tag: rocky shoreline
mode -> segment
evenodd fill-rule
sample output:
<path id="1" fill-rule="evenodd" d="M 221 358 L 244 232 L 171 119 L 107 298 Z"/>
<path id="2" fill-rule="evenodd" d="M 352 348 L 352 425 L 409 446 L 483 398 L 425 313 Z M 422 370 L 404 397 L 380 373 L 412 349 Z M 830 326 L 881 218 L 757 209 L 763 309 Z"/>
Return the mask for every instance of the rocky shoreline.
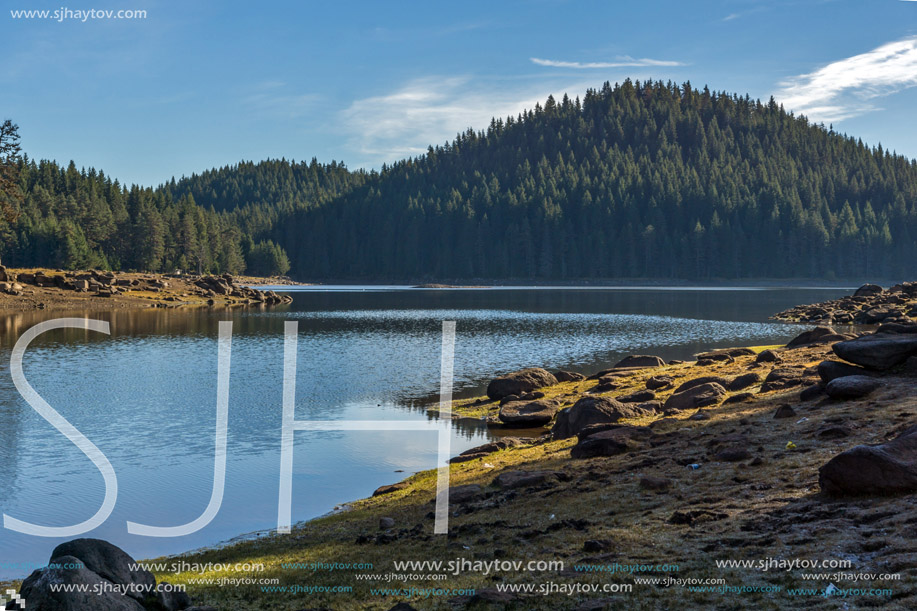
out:
<path id="1" fill-rule="evenodd" d="M 917 321 L 917 282 L 905 282 L 886 289 L 874 284 L 866 284 L 857 289 L 853 295 L 825 302 L 797 306 L 774 315 L 773 319 L 790 322 L 845 325 L 872 325 L 886 322 L 905 323 Z"/>
<path id="2" fill-rule="evenodd" d="M 717 607 L 737 601 L 721 593 L 639 584 L 634 577 L 724 579 L 727 585 L 753 587 L 740 600 L 748 608 L 779 609 L 799 603 L 786 592 L 792 588 L 871 588 L 889 592 L 881 598 L 849 598 L 847 603 L 889 604 L 897 609 L 917 607 L 917 555 L 913 550 L 913 513 L 917 503 L 917 325 L 909 320 L 853 332 L 822 326 L 806 330 L 784 346 L 721 349 L 698 354 L 693 362 L 667 361 L 653 355 L 633 355 L 592 376 L 535 367 L 498 376 L 489 385 L 485 396 L 453 402 L 455 416 L 487 419 L 497 436 L 491 441 L 451 459 L 449 536 L 432 534 L 436 474 L 432 470 L 380 488 L 345 512 L 297 525 L 291 535 L 270 535 L 217 549 L 188 553 L 178 559 L 199 564 L 270 558 L 301 562 L 371 562 L 376 573 L 394 571 L 393 560 L 528 559 L 565 562 L 563 570 L 536 574 L 515 572 L 486 576 L 472 572 L 449 575 L 448 587 L 474 589 L 473 593 L 438 598 L 374 595 L 370 589 L 381 584 L 355 578 L 353 572 L 310 573 L 310 585 L 353 587 L 347 598 L 333 594 L 269 597 L 258 587 L 223 588 L 193 584 L 183 605 L 210 605 L 213 609 L 322 608 L 400 610 L 502 608 L 593 610 L 637 605 L 642 608 Z M 853 583 L 840 579 L 810 581 L 799 571 L 763 571 L 741 566 L 719 567 L 714 560 L 754 560 L 765 558 L 849 559 L 849 572 L 876 576 Z M 626 583 L 635 586 L 627 595 L 544 595 L 502 590 L 496 586 L 546 581 L 561 583 Z M 642 575 L 584 572 L 573 567 L 619 563 L 652 567 Z M 256 576 L 278 578 L 281 584 L 298 584 L 303 576 L 277 562 Z M 380 587 L 444 587 L 444 582 L 422 578 L 385 581 Z M 187 583 L 201 574 L 155 574 L 159 582 Z M 811 608 L 835 608 L 820 594 L 807 600 Z"/>
<path id="3" fill-rule="evenodd" d="M 147 273 L 130 273 L 95 270 L 75 271 L 37 269 L 13 270 L 0 266 L 0 310 L 61 309 L 107 309 L 153 307 L 276 305 L 292 302 L 292 297 L 269 290 L 265 291 L 254 288 L 232 275 L 170 275 Z"/>

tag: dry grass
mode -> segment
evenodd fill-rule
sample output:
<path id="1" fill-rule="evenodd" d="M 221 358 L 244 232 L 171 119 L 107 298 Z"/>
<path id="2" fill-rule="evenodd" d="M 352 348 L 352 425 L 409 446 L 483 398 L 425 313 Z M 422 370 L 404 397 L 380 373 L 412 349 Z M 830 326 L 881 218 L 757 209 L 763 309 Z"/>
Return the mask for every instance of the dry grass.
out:
<path id="1" fill-rule="evenodd" d="M 798 389 L 758 395 L 751 401 L 710 408 L 711 420 L 685 420 L 690 413 L 654 426 L 657 441 L 624 455 L 573 461 L 568 454 L 574 439 L 515 448 L 451 467 L 451 485 L 476 483 L 487 488 L 486 498 L 464 505 L 452 505 L 449 536 L 433 536 L 434 472 L 428 471 L 408 479 L 408 489 L 354 503 L 348 511 L 300 525 L 291 535 L 266 537 L 181 558 L 190 562 L 263 562 L 266 570 L 256 576 L 278 578 L 283 585 L 351 586 L 351 593 L 276 594 L 263 592 L 260 586 L 225 587 L 193 585 L 188 581 L 201 575 L 158 574 L 167 581 L 187 583 L 194 598 L 222 609 L 390 609 L 400 597 L 380 597 L 369 590 L 376 587 L 493 588 L 497 583 L 634 584 L 633 577 L 572 571 L 574 564 L 678 564 L 678 571 L 644 573 L 640 576 L 723 580 L 731 587 L 782 587 L 783 592 L 701 593 L 675 586 L 636 585 L 630 594 L 614 594 L 607 602 L 615 608 L 652 609 L 703 608 L 720 609 L 841 608 L 915 608 L 917 600 L 913 595 L 917 571 L 915 499 L 909 496 L 879 499 L 832 500 L 819 494 L 817 468 L 839 452 L 857 444 L 880 442 L 916 419 L 917 407 L 912 378 L 887 378 L 885 387 L 862 401 L 835 402 L 825 399 L 799 403 Z M 716 559 L 762 560 L 767 558 L 850 559 L 849 573 L 901 573 L 902 581 L 834 582 L 840 588 L 892 588 L 893 597 L 824 598 L 820 596 L 790 597 L 786 588 L 826 588 L 827 580 L 804 580 L 800 571 L 717 568 Z M 393 560 L 449 560 L 461 557 L 473 560 L 563 560 L 565 572 L 449 575 L 448 580 L 396 580 L 389 583 L 356 580 L 357 573 L 395 573 Z M 680 382 L 704 375 L 737 375 L 750 370 L 766 374 L 772 365 L 752 367 L 753 355 L 732 363 L 700 368 L 689 363 L 633 372 L 613 396 L 642 388 L 647 377 L 664 373 Z M 498 472 L 517 469 L 563 471 L 565 481 L 525 490 L 502 491 L 490 486 Z M 545 596 L 524 595 L 506 608 L 537 609 L 573 609 L 584 600 L 608 595 Z M 281 562 L 372 562 L 373 571 L 312 571 L 281 568 Z M 718 462 L 714 455 L 721 438 L 748 448 L 761 464 Z M 782 366 L 812 366 L 828 355 L 828 346 L 782 351 Z M 584 381 L 544 389 L 548 397 L 569 394 L 569 403 L 596 382 Z M 646 474 L 669 478 L 672 487 L 663 493 L 641 490 L 638 480 Z M 491 415 L 495 405 L 472 405 L 473 400 L 456 402 L 455 412 L 477 417 Z M 417 609 L 452 609 L 447 597 L 415 598 L 410 601 Z M 837 440 L 819 439 L 817 432 L 828 425 L 846 425 L 851 436 Z M 392 540 L 376 539 L 382 516 L 395 518 Z M 792 403 L 799 416 L 775 421 L 772 414 L 780 403 Z M 586 540 L 606 540 L 604 552 L 586 553 L 583 546 Z M 671 523 L 674 512 L 695 513 L 692 525 Z M 243 577 L 225 570 L 204 577 Z M 684 466 L 690 462 L 702 465 L 695 471 Z M 796 450 L 786 450 L 786 441 L 794 441 Z M 659 417 L 650 417 L 633 423 L 645 424 Z"/>

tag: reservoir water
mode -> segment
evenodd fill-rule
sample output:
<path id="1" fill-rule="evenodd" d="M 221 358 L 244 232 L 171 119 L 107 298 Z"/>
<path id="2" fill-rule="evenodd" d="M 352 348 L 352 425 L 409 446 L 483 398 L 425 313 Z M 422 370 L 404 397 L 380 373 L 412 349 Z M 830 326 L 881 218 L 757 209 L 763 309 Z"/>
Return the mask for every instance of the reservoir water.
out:
<path id="1" fill-rule="evenodd" d="M 21 334 L 39 321 L 68 316 L 109 320 L 111 335 L 82 330 L 56 330 L 36 338 L 24 356 L 24 372 L 31 385 L 51 405 L 100 448 L 116 469 L 119 488 L 117 505 L 106 523 L 85 535 L 113 541 L 138 559 L 182 552 L 276 526 L 280 461 L 284 321 L 299 321 L 296 415 L 297 420 L 427 420 L 426 408 L 438 401 L 442 320 L 456 320 L 455 396 L 478 394 L 495 374 L 533 365 L 592 373 L 631 353 L 657 354 L 667 359 L 684 358 L 711 347 L 781 344 L 801 331 L 801 327 L 769 321 L 767 316 L 796 304 L 820 301 L 849 293 L 849 288 L 712 289 L 672 288 L 533 288 L 436 290 L 374 287 L 292 287 L 293 304 L 275 309 L 196 310 L 166 309 L 102 312 L 0 312 L 0 510 L 11 517 L 52 527 L 79 523 L 96 513 L 104 495 L 103 479 L 93 464 L 20 397 L 10 378 L 10 351 Z M 436 466 L 435 432 L 303 431 L 294 435 L 293 522 L 316 517 L 347 501 L 368 496 L 377 487 Z M 127 534 L 126 521 L 171 527 L 196 519 L 208 504 L 212 488 L 217 375 L 217 330 L 221 320 L 233 320 L 226 487 L 221 510 L 210 524 L 194 534 L 176 538 L 152 538 Z M 0 528 L 0 578 L 21 577 L 44 563 L 60 539 L 35 537 Z M 452 454 L 487 441 L 487 429 L 475 421 L 451 423 Z"/>

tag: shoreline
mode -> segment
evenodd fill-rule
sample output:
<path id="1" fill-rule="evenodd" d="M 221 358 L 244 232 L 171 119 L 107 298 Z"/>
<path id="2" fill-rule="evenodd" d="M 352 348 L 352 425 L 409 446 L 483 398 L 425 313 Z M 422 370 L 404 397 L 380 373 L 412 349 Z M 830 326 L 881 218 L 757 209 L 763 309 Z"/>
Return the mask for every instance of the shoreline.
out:
<path id="1" fill-rule="evenodd" d="M 712 406 L 670 413 L 648 413 L 620 419 L 624 429 L 646 430 L 653 442 L 636 441 L 621 452 L 584 459 L 569 456 L 578 439 L 531 438 L 498 447 L 494 443 L 520 429 L 502 429 L 481 454 L 451 464 L 452 515 L 449 538 L 438 539 L 430 533 L 436 471 L 422 471 L 393 484 L 391 491 L 351 502 L 346 510 L 295 524 L 290 535 L 269 534 L 222 548 L 169 556 L 199 563 L 242 558 L 281 558 L 303 562 L 371 562 L 377 572 L 391 569 L 391 560 L 468 557 L 483 558 L 517 557 L 506 549 L 520 549 L 526 557 L 592 562 L 612 557 L 659 565 L 674 558 L 691 572 L 680 576 L 715 576 L 721 572 L 703 565 L 698 536 L 715 548 L 723 537 L 746 539 L 752 546 L 778 526 L 761 522 L 759 529 L 747 534 L 726 516 L 748 514 L 747 518 L 764 520 L 770 512 L 786 504 L 805 506 L 822 504 L 812 487 L 819 465 L 857 441 L 875 441 L 902 410 L 917 409 L 917 399 L 906 392 L 914 382 L 890 377 L 881 395 L 869 397 L 871 426 L 844 428 L 844 437 L 834 437 L 837 419 L 851 420 L 866 407 L 866 400 L 836 402 L 819 393 L 802 400 L 799 393 L 821 384 L 813 365 L 832 356 L 833 339 L 794 346 L 761 346 L 702 353 L 697 361 L 667 363 L 658 367 L 623 369 L 542 387 L 543 400 L 559 399 L 563 410 L 584 397 L 623 398 L 646 389 L 651 378 L 668 375 L 673 381 L 655 397 L 664 404 L 684 382 L 713 377 L 729 381 L 755 374 L 748 387 L 741 384 Z M 380 605 L 352 574 L 312 575 L 316 583 L 353 585 L 353 605 L 336 606 L 334 597 L 309 598 L 308 602 L 341 607 L 387 609 L 399 598 Z M 195 594 L 218 608 L 257 608 L 258 594 L 201 587 Z M 490 580 L 465 574 L 450 576 L 449 587 L 476 587 L 473 598 L 452 597 L 448 604 L 461 606 L 477 600 L 500 600 Z M 453 416 L 494 419 L 501 402 L 484 396 L 453 401 Z M 799 557 L 823 554 L 825 546 L 855 543 L 855 537 L 840 527 L 820 539 L 796 544 L 791 551 Z M 676 589 L 644 591 L 643 604 L 667 605 L 685 604 L 687 591 Z M 570 599 L 516 597 L 504 600 L 534 609 L 562 609 Z M 876 504 L 900 507 L 906 496 L 852 504 L 867 512 Z M 549 578 L 607 579 L 608 575 L 573 573 L 568 571 Z M 767 573 L 742 572 L 741 581 L 761 584 Z M 787 405 L 793 405 L 797 416 L 781 421 L 773 416 Z M 296 576 L 276 565 L 270 572 L 284 583 Z M 540 479 L 516 486 L 518 474 L 537 473 Z M 291 603 L 280 602 L 275 608 L 301 609 L 307 598 Z M 769 608 L 766 597 L 751 595 L 750 603 Z M 610 374 L 616 387 L 597 391 Z M 644 532 L 638 540 L 626 534 L 634 526 Z M 184 575 L 162 574 L 156 577 L 180 582 Z M 658 479 L 668 482 L 658 489 L 643 488 Z M 517 528 L 530 529 L 521 540 L 515 533 Z M 734 450 L 741 457 L 739 463 L 727 456 Z M 522 540 L 545 541 L 533 548 Z M 550 516 L 544 510 L 544 498 L 549 498 Z M 445 599 L 432 608 L 449 608 Z M 773 555 L 766 544 L 758 553 Z M 711 604 L 722 599 L 700 596 Z M 699 462 L 696 472 L 684 467 Z M 475 524 L 494 525 L 481 531 Z M 603 515 L 620 516 L 607 522 Z M 520 576 L 505 577 L 519 583 Z"/>
<path id="2" fill-rule="evenodd" d="M 179 560 L 195 564 L 266 561 L 266 570 L 253 576 L 278 578 L 282 584 L 300 583 L 303 572 L 283 567 L 284 563 L 369 563 L 377 574 L 395 570 L 393 560 L 422 560 L 528 558 L 566 563 L 564 570 L 535 579 L 572 580 L 580 583 L 631 582 L 631 578 L 578 570 L 574 567 L 612 562 L 634 562 L 650 566 L 679 565 L 676 571 L 650 571 L 649 577 L 721 579 L 757 587 L 809 587 L 799 576 L 712 566 L 712 557 L 826 557 L 827 551 L 874 548 L 851 523 L 870 527 L 872 516 L 906 515 L 911 505 L 907 495 L 835 501 L 818 490 L 818 467 L 853 445 L 887 440 L 917 413 L 913 373 L 884 373 L 881 388 L 867 397 L 839 400 L 826 397 L 819 363 L 834 359 L 833 344 L 856 337 L 844 329 L 807 331 L 785 346 L 759 346 L 713 350 L 695 355 L 697 360 L 623 366 L 562 380 L 560 375 L 521 401 L 555 401 L 558 413 L 587 398 L 614 400 L 633 410 L 606 430 L 632 433 L 618 449 L 577 457 L 584 436 L 548 437 L 554 416 L 542 428 L 499 428 L 489 443 L 450 460 L 450 536 L 441 538 L 431 533 L 437 471 L 423 470 L 327 514 L 294 524 L 291 535 L 258 530 L 208 547 L 148 560 L 152 562 Z M 428 600 L 399 596 L 379 600 L 369 589 L 373 584 L 348 571 L 322 573 L 311 570 L 310 583 L 329 588 L 345 584 L 353 588 L 346 604 L 340 595 L 313 593 L 272 599 L 271 608 L 294 610 L 309 606 L 389 610 L 396 601 L 423 603 Z M 470 573 L 449 575 L 447 587 L 473 589 L 475 594 L 445 598 L 426 608 L 455 609 L 485 601 L 534 609 L 579 609 L 584 597 L 533 597 L 496 591 L 494 580 Z M 220 609 L 262 609 L 264 592 L 256 586 L 222 588 L 190 580 L 240 577 L 236 572 L 222 569 L 201 574 L 157 572 L 156 579 L 189 585 L 193 601 Z M 625 606 L 629 603 L 670 608 L 691 604 L 717 605 L 723 596 L 635 585 L 634 595 L 590 599 L 597 605 Z M 453 400 L 452 417 L 499 422 L 502 399 L 480 396 Z M 678 389 L 701 380 L 726 389 L 711 403 L 698 408 L 666 409 Z M 917 576 L 906 573 L 905 550 L 891 549 L 891 567 L 875 565 L 868 553 L 860 556 L 855 572 L 902 572 L 896 591 L 917 585 Z M 908 522 L 886 518 L 878 525 L 883 541 L 904 537 Z M 377 583 L 376 587 L 444 587 L 443 582 L 430 578 Z M 774 595 L 751 592 L 746 600 L 758 608 L 777 608 Z M 505 574 L 496 583 L 531 582 L 531 574 Z M 652 389 L 653 396 L 635 397 Z"/>
<path id="3" fill-rule="evenodd" d="M 234 277 L 228 274 L 218 276 L 176 275 L 152 273 L 52 270 L 45 268 L 27 268 L 13 269 L 0 266 L 0 311 L 69 310 L 107 311 L 125 309 L 207 307 L 271 306 L 292 302 L 292 297 L 281 295 L 272 290 L 259 290 L 253 286 L 275 286 L 276 279 L 245 276 Z"/>

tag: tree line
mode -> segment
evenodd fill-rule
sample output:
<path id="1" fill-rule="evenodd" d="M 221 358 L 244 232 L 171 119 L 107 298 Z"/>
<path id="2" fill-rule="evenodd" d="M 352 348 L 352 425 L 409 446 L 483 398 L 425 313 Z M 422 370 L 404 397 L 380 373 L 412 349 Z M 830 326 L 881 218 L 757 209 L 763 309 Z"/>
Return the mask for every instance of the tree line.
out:
<path id="1" fill-rule="evenodd" d="M 621 278 L 700 279 L 913 277 L 917 258 L 917 163 L 789 113 L 777 104 L 680 84 L 626 81 L 586 91 L 584 98 L 550 98 L 518 116 L 492 120 L 485 131 L 470 130 L 418 157 L 383 166 L 380 172 L 349 171 L 343 164 L 273 160 L 227 166 L 150 188 L 125 187 L 100 172 L 21 158 L 16 163 L 21 200 L 16 220 L 0 224 L 3 260 L 22 265 L 91 266 L 149 270 L 274 271 L 289 266 L 292 276 L 305 280 L 419 281 L 424 280 L 523 280 L 568 281 Z"/>

